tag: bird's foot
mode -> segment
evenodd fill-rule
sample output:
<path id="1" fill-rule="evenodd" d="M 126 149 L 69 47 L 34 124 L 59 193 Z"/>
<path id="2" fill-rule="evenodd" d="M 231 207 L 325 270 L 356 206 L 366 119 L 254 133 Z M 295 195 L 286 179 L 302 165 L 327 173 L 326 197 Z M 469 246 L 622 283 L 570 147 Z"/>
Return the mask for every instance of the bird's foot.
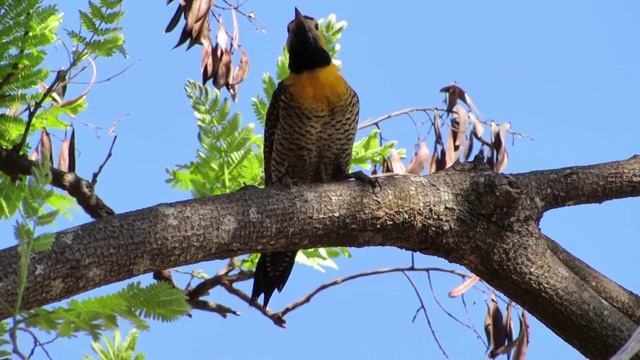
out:
<path id="1" fill-rule="evenodd" d="M 295 179 L 291 179 L 288 175 L 284 175 L 282 179 L 282 180 L 281 184 L 286 187 L 291 188 L 294 186 L 298 186 L 302 184 L 297 180 Z"/>
<path id="2" fill-rule="evenodd" d="M 356 171 L 348 174 L 348 178 L 368 184 L 369 184 L 375 193 L 376 189 L 381 189 L 381 185 L 377 179 L 365 174 L 364 172 L 360 171 Z"/>
<path id="3" fill-rule="evenodd" d="M 244 185 L 235 191 L 240 192 L 250 190 L 259 189 L 259 187 L 258 186 L 244 183 L 242 184 Z"/>

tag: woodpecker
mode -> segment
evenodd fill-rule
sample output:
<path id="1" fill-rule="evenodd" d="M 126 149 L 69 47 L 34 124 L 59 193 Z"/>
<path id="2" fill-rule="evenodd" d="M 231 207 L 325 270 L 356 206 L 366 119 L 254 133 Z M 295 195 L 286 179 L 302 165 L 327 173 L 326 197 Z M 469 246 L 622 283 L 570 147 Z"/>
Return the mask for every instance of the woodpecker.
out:
<path id="1" fill-rule="evenodd" d="M 264 139 L 265 186 L 334 182 L 351 178 L 371 182 L 370 178 L 360 172 L 350 174 L 349 170 L 359 115 L 359 99 L 356 93 L 339 73 L 339 69 L 333 62 L 325 47 L 325 40 L 319 30 L 318 22 L 313 17 L 303 16 L 296 7 L 294 20 L 287 25 L 288 37 L 286 43 L 289 55 L 289 75 L 278 84 L 267 111 Z M 297 251 L 262 253 L 256 267 L 251 298 L 252 306 L 264 294 L 263 306 L 266 307 L 275 289 L 282 291 L 293 268 Z"/>

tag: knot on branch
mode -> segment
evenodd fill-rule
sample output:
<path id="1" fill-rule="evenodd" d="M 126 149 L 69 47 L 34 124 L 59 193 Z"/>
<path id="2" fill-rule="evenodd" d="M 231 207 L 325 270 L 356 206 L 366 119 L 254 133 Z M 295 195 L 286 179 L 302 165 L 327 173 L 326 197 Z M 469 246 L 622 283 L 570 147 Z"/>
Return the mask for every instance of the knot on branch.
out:
<path id="1" fill-rule="evenodd" d="M 115 215 L 115 211 L 108 206 L 99 198 L 94 190 L 94 186 L 88 181 L 78 176 L 74 173 L 66 173 L 52 168 L 52 174 L 54 178 L 53 182 L 59 182 L 60 188 L 66 189 L 69 194 L 76 199 L 78 203 L 86 213 L 96 220 Z"/>
<path id="2" fill-rule="evenodd" d="M 469 203 L 474 205 L 477 213 L 489 216 L 493 219 L 508 218 L 514 213 L 519 206 L 521 198 L 522 189 L 516 180 L 511 176 L 499 173 L 490 172 L 486 172 L 473 177 L 471 185 L 472 197 L 476 200 Z"/>

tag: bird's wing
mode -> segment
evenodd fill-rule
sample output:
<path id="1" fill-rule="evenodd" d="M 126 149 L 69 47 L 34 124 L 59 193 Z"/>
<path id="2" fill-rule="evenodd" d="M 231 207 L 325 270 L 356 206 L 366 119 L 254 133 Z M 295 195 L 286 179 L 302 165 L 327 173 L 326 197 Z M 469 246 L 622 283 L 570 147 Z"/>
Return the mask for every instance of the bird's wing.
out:
<path id="1" fill-rule="evenodd" d="M 272 157 L 276 134 L 280 120 L 280 104 L 285 87 L 285 86 L 281 81 L 273 93 L 266 115 L 264 134 L 263 154 L 264 160 L 265 186 L 272 186 L 271 165 Z"/>

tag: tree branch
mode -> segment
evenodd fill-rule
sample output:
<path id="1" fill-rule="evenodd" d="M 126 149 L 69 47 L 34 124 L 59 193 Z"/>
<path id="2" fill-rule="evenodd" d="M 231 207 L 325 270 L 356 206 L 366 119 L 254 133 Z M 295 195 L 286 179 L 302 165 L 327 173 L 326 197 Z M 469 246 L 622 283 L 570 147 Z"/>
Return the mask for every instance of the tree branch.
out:
<path id="1" fill-rule="evenodd" d="M 598 272 L 587 264 L 574 256 L 553 240 L 543 235 L 546 239 L 547 245 L 550 250 L 558 260 L 593 290 L 599 296 L 604 299 L 627 317 L 636 323 L 640 324 L 640 297 Z"/>
<path id="2" fill-rule="evenodd" d="M 116 214 L 113 210 L 103 202 L 95 192 L 93 187 L 90 182 L 80 177 L 74 173 L 70 173 L 51 167 L 52 179 L 51 185 L 57 188 L 67 191 L 71 196 L 75 198 L 84 211 L 94 219 L 99 219 Z M 24 155 L 20 155 L 10 150 L 0 147 L 0 171 L 13 178 L 20 176 L 27 176 L 31 175 L 31 170 L 35 166 L 35 162 L 30 160 Z"/>
<path id="3" fill-rule="evenodd" d="M 536 171 L 515 176 L 516 180 L 521 177 L 526 177 L 531 187 L 528 191 L 537 195 L 535 200 L 538 204 L 541 214 L 549 210 L 569 206 L 585 204 L 601 203 L 605 201 L 637 196 L 640 191 L 640 155 L 635 155 L 629 159 L 590 166 L 571 167 L 555 170 Z"/>
<path id="4" fill-rule="evenodd" d="M 157 206 L 111 217 L 57 233 L 53 248 L 32 255 L 23 302 L 24 309 L 39 307 L 105 285 L 157 270 L 256 252 L 281 251 L 327 246 L 391 246 L 441 257 L 464 266 L 529 311 L 588 358 L 603 359 L 610 357 L 626 340 L 635 329 L 637 320 L 618 310 L 622 306 L 608 300 L 609 294 L 584 280 L 602 281 L 594 269 L 572 265 L 549 245 L 548 238 L 540 233 L 538 223 L 543 211 L 570 202 L 576 204 L 640 195 L 640 157 L 598 165 L 512 175 L 496 174 L 475 163 L 458 164 L 447 170 L 424 177 L 379 178 L 382 189 L 373 195 L 368 186 L 355 182 L 346 182 L 289 188 L 249 189 L 241 192 Z M 15 246 L 0 251 L 0 299 L 6 303 L 16 303 L 19 257 Z M 8 316 L 6 309 L 0 309 L 0 319 Z M 625 297 L 638 301 L 637 296 L 629 293 Z M 0 156 L 0 171 L 5 163 Z"/>

